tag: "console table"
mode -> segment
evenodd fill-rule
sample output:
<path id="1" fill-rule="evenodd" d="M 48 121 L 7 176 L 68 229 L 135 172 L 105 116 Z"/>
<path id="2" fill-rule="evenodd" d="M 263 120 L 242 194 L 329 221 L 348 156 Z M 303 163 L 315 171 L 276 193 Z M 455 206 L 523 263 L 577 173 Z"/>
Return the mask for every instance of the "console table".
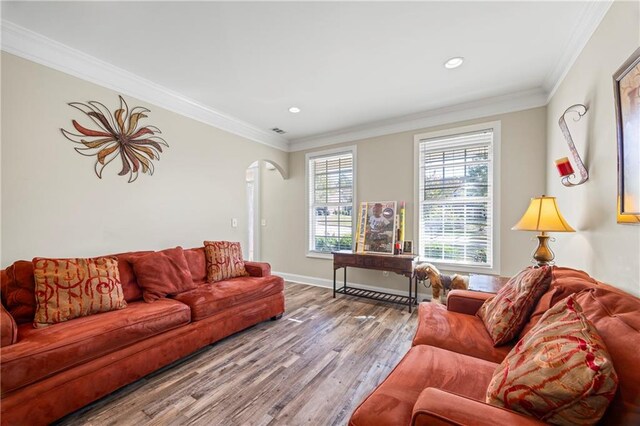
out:
<path id="1" fill-rule="evenodd" d="M 469 290 L 477 291 L 482 292 L 497 293 L 507 282 L 511 278 L 506 277 L 477 274 L 470 274 L 469 278 Z"/>
<path id="2" fill-rule="evenodd" d="M 403 304 L 407 305 L 410 313 L 412 310 L 412 305 L 417 304 L 417 279 L 414 273 L 416 263 L 417 255 L 391 255 L 368 253 L 355 253 L 351 251 L 333 251 L 333 297 L 335 298 L 337 293 L 367 298 L 375 300 Z M 402 275 L 408 278 L 409 285 L 408 296 L 402 296 L 378 291 L 361 289 L 347 286 L 347 267 L 387 271 Z M 344 268 L 343 279 L 343 285 L 340 289 L 336 287 L 336 271 L 341 268 Z"/>

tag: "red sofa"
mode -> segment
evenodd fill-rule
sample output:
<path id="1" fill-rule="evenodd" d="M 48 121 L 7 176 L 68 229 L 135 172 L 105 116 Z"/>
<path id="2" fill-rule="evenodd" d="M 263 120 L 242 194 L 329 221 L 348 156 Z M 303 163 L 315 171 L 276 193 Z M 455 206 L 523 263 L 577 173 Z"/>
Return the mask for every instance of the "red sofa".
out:
<path id="1" fill-rule="evenodd" d="M 250 276 L 207 284 L 204 247 L 184 250 L 196 288 L 173 297 L 145 303 L 128 259 L 150 252 L 132 252 L 117 255 L 121 281 L 128 306 L 124 309 L 93 315 L 38 329 L 32 327 L 35 310 L 34 284 L 32 262 L 20 260 L 2 271 L 2 285 L 0 371 L 1 396 L 0 403 L 0 420 L 2 425 L 45 424 L 57 419 L 205 346 L 260 322 L 281 317 L 284 311 L 284 283 L 282 278 L 272 275 L 268 263 L 244 262 Z"/>
<path id="2" fill-rule="evenodd" d="M 447 307 L 431 303 L 422 303 L 419 308 L 418 326 L 411 349 L 389 375 L 355 410 L 349 422 L 349 426 L 402 425 L 531 425 L 543 423 L 533 418 L 484 403 L 486 391 L 495 370 L 514 345 L 493 348 L 493 343 L 481 320 L 475 314 L 484 301 L 493 294 L 458 290 L 449 293 Z M 593 323 L 606 344 L 619 380 L 619 386 L 615 397 L 599 424 L 606 425 L 640 425 L 640 370 L 637 366 L 640 352 L 640 299 L 615 288 L 598 282 L 584 272 L 566 268 L 555 267 L 550 288 L 540 299 L 519 339 L 531 329 L 548 309 L 567 296 L 574 293 L 586 316 Z"/>

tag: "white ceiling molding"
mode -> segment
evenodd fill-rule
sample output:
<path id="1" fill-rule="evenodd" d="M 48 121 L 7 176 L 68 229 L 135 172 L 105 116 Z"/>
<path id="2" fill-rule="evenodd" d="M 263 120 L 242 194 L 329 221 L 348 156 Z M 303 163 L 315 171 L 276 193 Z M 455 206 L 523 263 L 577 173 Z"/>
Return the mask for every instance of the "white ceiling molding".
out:
<path id="1" fill-rule="evenodd" d="M 563 50 L 563 52 L 557 64 L 549 74 L 545 78 L 543 82 L 543 88 L 548 93 L 547 98 L 547 102 L 551 99 L 595 31 L 613 3 L 613 0 L 600 0 L 589 3 L 581 16 L 576 16 L 576 27 L 570 39 Z"/>
<path id="2" fill-rule="evenodd" d="M 32 61 L 141 100 L 262 144 L 285 151 L 288 151 L 288 141 L 284 138 L 204 105 L 146 79 L 75 49 L 8 21 L 2 19 L 2 50 Z"/>
<path id="3" fill-rule="evenodd" d="M 390 134 L 421 129 L 451 123 L 481 118 L 543 106 L 547 104 L 547 95 L 545 91 L 539 88 L 501 96 L 492 97 L 453 106 L 434 109 L 424 113 L 371 123 L 361 126 L 344 129 L 316 136 L 292 140 L 289 147 L 292 152 L 316 148 L 329 145 L 376 137 Z"/>

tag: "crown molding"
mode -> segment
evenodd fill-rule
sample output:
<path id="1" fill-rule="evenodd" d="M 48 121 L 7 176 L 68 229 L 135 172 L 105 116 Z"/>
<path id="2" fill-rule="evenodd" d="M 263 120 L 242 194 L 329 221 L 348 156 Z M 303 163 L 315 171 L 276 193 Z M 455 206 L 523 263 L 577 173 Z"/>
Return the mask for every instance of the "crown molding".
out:
<path id="1" fill-rule="evenodd" d="M 166 109 L 187 117 L 210 125 L 231 133 L 280 150 L 287 151 L 289 143 L 286 139 L 224 113 L 211 108 L 160 85 L 125 70 L 6 20 L 2 20 L 2 31 L 1 50 L 113 90 Z"/>
<path id="2" fill-rule="evenodd" d="M 595 0 L 590 3 L 576 20 L 577 24 L 556 65 L 543 80 L 541 87 L 534 89 L 501 96 L 487 98 L 466 103 L 431 110 L 418 114 L 370 123 L 313 136 L 291 140 L 289 150 L 293 152 L 317 148 L 325 146 L 435 126 L 523 110 L 547 105 L 606 14 L 613 3 L 613 0 Z"/>
<path id="3" fill-rule="evenodd" d="M 290 140 L 290 151 L 293 152 L 316 148 L 323 146 L 364 139 L 447 124 L 529 109 L 543 106 L 547 104 L 547 94 L 542 88 L 537 88 L 505 95 L 485 98 L 480 100 L 430 110 L 425 112 L 387 120 L 380 121 L 361 126 L 347 128 L 320 135 Z"/>
<path id="4" fill-rule="evenodd" d="M 546 102 L 550 101 L 586 45 L 613 3 L 613 0 L 596 0 L 589 3 L 581 15 L 576 18 L 577 24 L 556 65 L 543 81 L 542 88 L 548 93 Z"/>

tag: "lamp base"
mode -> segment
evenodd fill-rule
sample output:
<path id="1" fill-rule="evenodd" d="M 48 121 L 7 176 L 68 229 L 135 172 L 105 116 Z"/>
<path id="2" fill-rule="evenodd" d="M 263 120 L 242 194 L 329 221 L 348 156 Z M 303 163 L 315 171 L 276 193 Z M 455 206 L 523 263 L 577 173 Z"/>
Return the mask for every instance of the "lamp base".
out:
<path id="1" fill-rule="evenodd" d="M 543 232 L 537 236 L 538 240 L 538 246 L 536 250 L 533 255 L 533 259 L 537 262 L 538 266 L 543 266 L 552 264 L 555 256 L 553 252 L 548 245 L 548 241 L 550 237 Z"/>

